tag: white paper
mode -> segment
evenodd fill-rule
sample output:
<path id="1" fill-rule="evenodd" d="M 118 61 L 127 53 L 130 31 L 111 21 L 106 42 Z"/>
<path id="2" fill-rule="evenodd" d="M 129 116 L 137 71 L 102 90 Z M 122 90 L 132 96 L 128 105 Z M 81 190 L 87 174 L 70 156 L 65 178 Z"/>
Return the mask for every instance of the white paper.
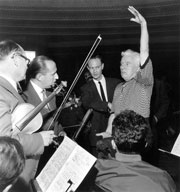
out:
<path id="1" fill-rule="evenodd" d="M 64 192 L 75 191 L 86 175 L 96 160 L 96 158 L 89 153 L 88 152 L 66 136 L 65 137 L 63 141 L 53 155 L 36 179 L 38 184 L 43 192 Z"/>
<path id="2" fill-rule="evenodd" d="M 175 155 L 180 157 L 180 134 L 179 134 L 175 142 L 171 151 L 171 153 Z"/>

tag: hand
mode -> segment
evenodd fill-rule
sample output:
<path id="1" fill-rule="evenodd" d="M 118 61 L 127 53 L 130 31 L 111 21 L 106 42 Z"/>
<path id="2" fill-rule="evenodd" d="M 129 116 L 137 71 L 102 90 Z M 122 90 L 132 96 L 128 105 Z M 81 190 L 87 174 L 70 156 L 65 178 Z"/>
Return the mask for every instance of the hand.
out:
<path id="1" fill-rule="evenodd" d="M 44 144 L 44 146 L 48 146 L 53 142 L 53 138 L 55 137 L 54 133 L 51 129 L 51 131 L 46 131 L 38 132 L 41 134 Z"/>
<path id="2" fill-rule="evenodd" d="M 64 136 L 62 137 L 67 136 L 66 132 L 64 131 L 60 131 L 58 135 L 59 136 Z"/>
<path id="3" fill-rule="evenodd" d="M 153 119 L 154 119 L 156 123 L 158 123 L 158 119 L 154 114 Z"/>
<path id="4" fill-rule="evenodd" d="M 54 134 L 57 136 L 65 136 L 66 134 L 64 130 L 63 132 L 63 128 L 62 125 L 57 122 L 56 122 L 54 126 Z"/>
<path id="5" fill-rule="evenodd" d="M 108 102 L 108 107 L 109 111 L 111 111 L 112 105 L 112 103 Z"/>
<path id="6" fill-rule="evenodd" d="M 144 17 L 132 6 L 129 6 L 128 9 L 135 17 L 136 18 L 131 18 L 130 21 L 133 21 L 140 24 L 145 23 L 146 23 L 146 21 Z"/>
<path id="7" fill-rule="evenodd" d="M 73 104 L 70 102 L 66 102 L 68 103 L 65 103 L 63 108 L 67 108 L 71 106 Z"/>
<path id="8" fill-rule="evenodd" d="M 100 132 L 102 133 L 97 133 L 96 136 L 103 136 L 101 137 L 106 138 L 111 137 L 111 133 L 109 132 Z"/>

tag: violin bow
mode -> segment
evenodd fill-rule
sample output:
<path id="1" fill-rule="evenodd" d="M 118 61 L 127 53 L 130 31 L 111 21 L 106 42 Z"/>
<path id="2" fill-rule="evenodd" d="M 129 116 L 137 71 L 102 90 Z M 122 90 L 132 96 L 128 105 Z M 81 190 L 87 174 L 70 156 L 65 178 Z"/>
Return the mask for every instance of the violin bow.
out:
<path id="1" fill-rule="evenodd" d="M 49 125 L 47 130 L 53 129 L 52 128 L 53 124 L 58 118 L 62 110 L 64 105 L 67 101 L 67 100 L 69 97 L 74 87 L 77 82 L 83 71 L 87 65 L 88 62 L 92 56 L 100 42 L 101 42 L 102 39 L 100 35 L 99 34 L 95 41 L 89 52 L 84 61 L 76 76 L 73 81 L 61 104 L 57 110 L 56 111 L 52 119 L 52 120 Z"/>

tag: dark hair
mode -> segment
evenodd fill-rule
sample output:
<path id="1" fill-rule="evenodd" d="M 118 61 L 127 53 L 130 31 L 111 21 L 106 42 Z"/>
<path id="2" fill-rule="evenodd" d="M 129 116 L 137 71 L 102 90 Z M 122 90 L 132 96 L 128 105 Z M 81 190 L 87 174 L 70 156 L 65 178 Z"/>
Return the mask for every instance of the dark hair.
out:
<path id="1" fill-rule="evenodd" d="M 144 149 L 146 141 L 146 137 L 148 126 L 148 124 L 145 118 L 131 110 L 125 110 L 115 117 L 112 124 L 112 135 L 114 140 L 117 147 L 120 152 L 129 153 L 142 153 L 140 152 Z"/>
<path id="2" fill-rule="evenodd" d="M 18 140 L 14 139 L 10 137 L 9 137 L 4 136 L 0 137 L 0 190 L 4 189 L 5 188 L 16 180 L 23 170 L 25 163 L 25 158 L 22 146 L 21 145 Z"/>
<path id="3" fill-rule="evenodd" d="M 90 72 L 88 71 L 87 70 L 84 74 L 85 81 L 87 82 L 93 79 L 93 78 Z"/>
<path id="4" fill-rule="evenodd" d="M 91 56 L 90 60 L 95 59 L 99 59 L 101 62 L 102 64 L 103 61 L 101 56 L 100 55 L 96 55 L 92 57 Z"/>
<path id="5" fill-rule="evenodd" d="M 22 49 L 20 45 L 19 45 L 15 42 L 11 40 L 3 40 L 5 41 L 1 41 L 0 44 L 0 60 L 2 60 L 12 52 L 22 52 Z"/>
<path id="6" fill-rule="evenodd" d="M 28 83 L 30 79 L 35 78 L 38 73 L 46 73 L 47 67 L 46 65 L 46 61 L 53 60 L 47 57 L 48 56 L 40 55 L 42 56 L 38 56 L 33 59 L 28 68 L 26 72 L 26 83 Z"/>

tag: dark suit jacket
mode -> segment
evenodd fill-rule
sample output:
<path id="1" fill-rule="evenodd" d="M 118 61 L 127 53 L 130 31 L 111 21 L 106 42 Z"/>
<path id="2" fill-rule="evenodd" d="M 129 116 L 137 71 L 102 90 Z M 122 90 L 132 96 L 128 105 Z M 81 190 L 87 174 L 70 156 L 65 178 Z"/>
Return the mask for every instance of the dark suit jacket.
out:
<path id="1" fill-rule="evenodd" d="M 43 140 L 40 134 L 39 133 L 27 134 L 20 132 L 19 133 L 14 135 L 12 131 L 12 126 L 11 117 L 14 110 L 19 104 L 24 103 L 23 99 L 21 97 L 14 88 L 7 80 L 2 77 L 0 77 L 0 136 L 8 136 L 13 137 L 20 141 L 23 147 L 25 155 L 28 157 L 24 170 L 22 174 L 24 179 L 28 181 L 32 178 L 34 169 L 34 156 L 42 154 L 44 150 L 44 145 Z"/>
<path id="2" fill-rule="evenodd" d="M 159 120 L 160 120 L 166 117 L 167 115 L 169 104 L 169 100 L 167 90 L 165 85 L 164 82 L 157 79 L 155 79 L 154 84 L 153 91 L 151 99 L 151 115 L 155 115 L 158 119 Z"/>
<path id="3" fill-rule="evenodd" d="M 90 142 L 92 146 L 95 146 L 98 138 L 96 135 L 96 133 L 104 132 L 106 129 L 109 116 L 108 107 L 108 102 L 106 102 L 102 101 L 99 94 L 95 84 L 93 80 L 81 87 L 81 93 L 82 103 L 85 109 L 87 110 L 91 108 L 93 109 L 93 113 L 91 121 L 92 125 L 92 127 L 90 133 Z M 120 81 L 119 79 L 111 78 L 105 78 L 106 82 L 107 91 L 108 101 L 111 102 L 112 102 L 114 92 L 115 88 Z"/>
<path id="4" fill-rule="evenodd" d="M 30 82 L 29 83 L 26 88 L 22 95 L 25 101 L 26 102 L 31 104 L 35 106 L 35 107 L 42 103 L 42 102 L 34 88 Z M 35 169 L 35 173 L 38 174 L 43 168 L 49 159 L 52 155 L 54 153 L 55 149 L 51 144 L 50 146 L 46 147 L 44 152 L 42 156 L 37 157 L 37 161 L 36 164 L 37 172 Z M 41 111 L 40 111 L 43 117 L 43 124 L 49 119 L 52 115 L 48 109 L 44 107 Z M 52 111 L 56 109 L 56 101 L 55 96 L 49 103 L 51 110 Z M 46 130 L 49 124 L 48 122 L 46 129 L 43 125 L 42 128 L 39 130 Z M 52 92 L 46 91 L 47 96 L 49 96 L 51 93 Z M 49 116 L 45 116 L 48 114 L 50 114 Z M 40 158 L 40 163 L 39 161 Z M 39 166 L 38 164 L 39 162 Z"/>

